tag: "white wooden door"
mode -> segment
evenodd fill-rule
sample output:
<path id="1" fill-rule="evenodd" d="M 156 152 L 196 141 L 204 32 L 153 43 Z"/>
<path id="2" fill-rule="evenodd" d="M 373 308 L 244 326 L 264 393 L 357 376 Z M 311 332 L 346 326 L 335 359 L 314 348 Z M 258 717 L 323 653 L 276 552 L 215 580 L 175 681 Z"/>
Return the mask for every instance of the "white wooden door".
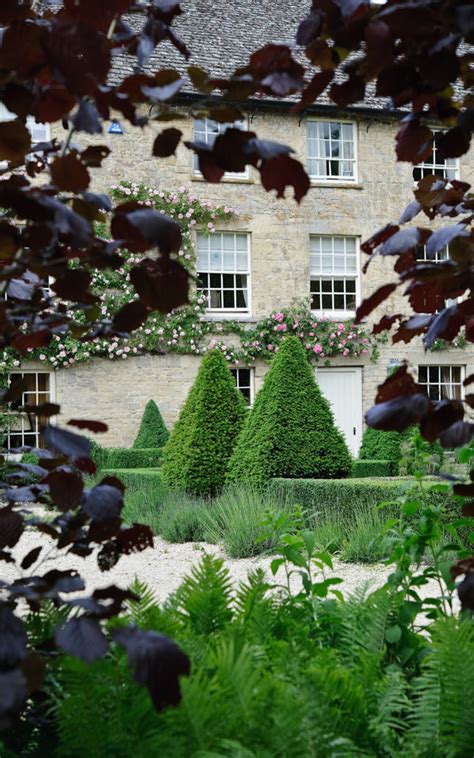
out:
<path id="1" fill-rule="evenodd" d="M 351 453 L 356 456 L 360 447 L 362 435 L 362 368 L 358 367 L 330 368 L 316 368 L 316 378 L 322 392 L 329 402 L 333 411 L 336 424 L 343 433 Z"/>

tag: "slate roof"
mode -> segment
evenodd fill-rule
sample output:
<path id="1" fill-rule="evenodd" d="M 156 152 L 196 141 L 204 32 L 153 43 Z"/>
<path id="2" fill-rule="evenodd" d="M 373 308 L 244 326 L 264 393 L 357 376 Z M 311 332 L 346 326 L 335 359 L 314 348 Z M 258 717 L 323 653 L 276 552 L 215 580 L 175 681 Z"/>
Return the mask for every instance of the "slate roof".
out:
<path id="1" fill-rule="evenodd" d="M 302 49 L 294 44 L 298 25 L 310 9 L 310 0 L 181 0 L 183 14 L 175 19 L 173 28 L 186 44 L 192 54 L 188 63 L 170 42 L 164 41 L 159 44 L 144 71 L 151 72 L 166 67 L 174 68 L 185 76 L 187 65 L 199 66 L 216 78 L 230 75 L 237 68 L 246 65 L 251 53 L 270 42 L 287 44 L 292 48 L 294 57 L 305 65 L 309 64 Z M 114 64 L 111 80 L 115 85 L 132 72 L 134 60 L 131 56 L 120 54 Z M 358 104 L 359 109 L 385 110 L 390 109 L 389 100 L 375 97 L 373 86 L 369 85 L 365 100 Z M 139 13 L 127 15 L 127 22 L 136 29 L 142 28 L 143 20 Z M 322 94 L 316 104 L 337 109 L 327 95 Z M 263 96 L 258 98 L 259 102 L 283 102 L 281 99 Z M 194 90 L 189 81 L 180 93 L 193 94 Z M 283 101 L 295 101 L 296 96 L 283 99 Z M 336 78 L 340 80 L 346 78 L 342 74 Z"/>

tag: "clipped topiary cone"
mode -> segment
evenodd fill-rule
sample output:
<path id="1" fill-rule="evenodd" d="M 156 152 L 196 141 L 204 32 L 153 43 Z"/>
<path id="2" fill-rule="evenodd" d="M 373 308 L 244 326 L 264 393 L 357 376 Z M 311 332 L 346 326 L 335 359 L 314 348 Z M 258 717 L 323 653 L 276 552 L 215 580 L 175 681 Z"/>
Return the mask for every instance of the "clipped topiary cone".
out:
<path id="1" fill-rule="evenodd" d="M 137 437 L 133 444 L 133 448 L 137 449 L 152 448 L 160 448 L 164 446 L 168 439 L 169 433 L 165 425 L 159 409 L 154 400 L 149 400 L 145 407 Z"/>

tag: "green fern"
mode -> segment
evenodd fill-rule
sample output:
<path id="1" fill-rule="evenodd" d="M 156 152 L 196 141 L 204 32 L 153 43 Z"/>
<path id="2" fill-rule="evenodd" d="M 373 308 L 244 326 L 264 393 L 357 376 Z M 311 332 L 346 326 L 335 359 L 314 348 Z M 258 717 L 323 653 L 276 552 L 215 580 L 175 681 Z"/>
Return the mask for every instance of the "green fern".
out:
<path id="1" fill-rule="evenodd" d="M 412 743 L 417 745 L 420 757 L 425 756 L 444 758 L 472 758 L 474 742 L 474 626 L 470 620 L 460 621 L 454 618 L 446 618 L 436 622 L 432 629 L 432 649 L 424 660 L 422 674 L 414 684 L 415 694 L 415 702 L 411 728 L 407 738 Z"/>
<path id="2" fill-rule="evenodd" d="M 228 570 L 224 567 L 222 559 L 217 559 L 206 553 L 198 566 L 193 567 L 191 574 L 185 578 L 175 597 L 176 604 L 193 631 L 198 634 L 212 634 L 223 628 L 232 619 L 231 600 L 231 582 Z"/>

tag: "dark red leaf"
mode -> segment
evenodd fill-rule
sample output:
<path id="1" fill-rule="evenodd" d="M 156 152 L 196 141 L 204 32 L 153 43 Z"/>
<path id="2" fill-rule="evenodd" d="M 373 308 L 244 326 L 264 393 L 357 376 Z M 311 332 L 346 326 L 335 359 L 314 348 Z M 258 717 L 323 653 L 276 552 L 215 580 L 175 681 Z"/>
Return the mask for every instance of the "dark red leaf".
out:
<path id="1" fill-rule="evenodd" d="M 92 519 L 100 522 L 115 519 L 119 516 L 123 506 L 123 492 L 116 487 L 105 484 L 99 484 L 92 489 L 86 496 L 83 507 L 88 516 Z"/>
<path id="2" fill-rule="evenodd" d="M 459 599 L 461 603 L 461 607 L 463 611 L 474 611 L 474 571 L 471 571 L 466 574 L 465 579 L 461 582 L 457 588 Z"/>
<path id="3" fill-rule="evenodd" d="M 464 413 L 463 404 L 459 401 L 444 400 L 437 403 L 434 407 L 423 419 L 420 425 L 420 430 L 423 437 L 430 442 L 434 442 L 442 432 L 453 424 L 463 419 Z"/>
<path id="4" fill-rule="evenodd" d="M 415 424 L 419 423 L 429 406 L 429 399 L 424 395 L 418 394 L 414 394 L 409 396 L 404 396 L 373 406 L 366 414 L 365 419 L 368 426 L 375 429 L 389 431 L 396 431 L 400 432 Z"/>
<path id="5" fill-rule="evenodd" d="M 73 192 L 78 192 L 86 190 L 90 182 L 90 176 L 86 167 L 77 156 L 77 154 L 71 152 L 64 156 L 57 157 L 51 165 L 51 175 L 53 181 L 60 189 Z"/>
<path id="6" fill-rule="evenodd" d="M 295 112 L 299 112 L 315 101 L 327 87 L 334 77 L 334 72 L 331 70 L 326 70 L 315 74 L 308 85 L 303 90 L 299 103 L 291 108 Z"/>
<path id="7" fill-rule="evenodd" d="M 89 23 L 69 19 L 63 16 L 56 22 L 55 27 L 44 40 L 43 44 L 47 54 L 49 65 L 59 71 L 64 82 L 70 92 L 74 92 L 80 96 L 90 95 L 96 92 L 98 84 L 105 84 L 106 79 L 109 72 L 111 59 L 110 46 L 104 35 L 95 30 Z"/>
<path id="8" fill-rule="evenodd" d="M 450 448 L 461 447 L 464 445 L 469 443 L 474 434 L 474 425 L 463 421 L 459 421 L 440 434 L 440 442 L 444 448 Z M 471 494 L 474 495 L 474 486 Z M 456 492 L 456 485 L 454 491 Z M 455 493 L 458 494 L 464 494 L 462 493 Z"/>
<path id="9" fill-rule="evenodd" d="M 45 480 L 49 487 L 50 495 L 56 507 L 62 511 L 66 511 L 74 509 L 80 504 L 84 487 L 82 478 L 76 474 L 67 472 L 62 470 L 55 470 L 50 473 Z"/>
<path id="10" fill-rule="evenodd" d="M 120 531 L 117 540 L 121 550 L 125 554 L 130 554 L 136 552 L 141 552 L 149 547 L 153 547 L 153 533 L 149 526 L 134 523 L 131 527 Z"/>
<path id="11" fill-rule="evenodd" d="M 396 321 L 402 319 L 402 314 L 395 314 L 391 316 L 384 315 L 377 324 L 374 325 L 372 331 L 373 334 L 378 334 L 386 330 L 390 330 Z"/>
<path id="12" fill-rule="evenodd" d="M 287 45 L 275 44 L 270 43 L 258 50 L 250 56 L 249 64 L 245 71 L 250 73 L 256 81 L 259 81 L 262 86 L 271 93 L 280 97 L 285 97 L 302 89 L 303 85 L 304 67 L 293 59 L 290 49 Z"/>
<path id="13" fill-rule="evenodd" d="M 40 96 L 35 113 L 39 121 L 46 122 L 55 122 L 67 116 L 76 103 L 76 98 L 62 85 L 54 83 L 43 90 Z"/>
<path id="14" fill-rule="evenodd" d="M 42 687 L 46 672 L 46 663 L 43 657 L 36 652 L 30 651 L 25 659 L 21 662 L 21 671 L 26 680 L 29 694 L 37 691 Z"/>
<path id="15" fill-rule="evenodd" d="M 145 84 L 141 86 L 141 92 L 148 98 L 153 101 L 165 101 L 171 99 L 180 90 L 184 83 L 184 79 L 180 77 L 179 73 L 173 69 L 164 69 L 153 75 L 153 85 Z"/>
<path id="16" fill-rule="evenodd" d="M 21 562 L 21 568 L 25 570 L 29 568 L 35 563 L 39 556 L 42 550 L 42 546 L 37 546 L 39 547 L 34 548 L 28 552 Z"/>
<path id="17" fill-rule="evenodd" d="M 439 313 L 435 315 L 423 340 L 424 344 L 427 349 L 431 348 L 436 339 L 444 339 L 451 342 L 458 334 L 464 322 L 464 317 L 458 309 L 456 305 L 444 309 Z"/>
<path id="18" fill-rule="evenodd" d="M 418 201 L 414 200 L 407 205 L 400 218 L 399 223 L 402 224 L 406 223 L 410 221 L 419 213 L 421 209 L 421 205 Z"/>
<path id="19" fill-rule="evenodd" d="M 398 161 L 406 161 L 415 164 L 420 163 L 431 155 L 433 136 L 431 130 L 410 117 L 400 128 L 396 137 L 396 152 Z"/>
<path id="20" fill-rule="evenodd" d="M 464 503 L 462 507 L 462 512 L 464 516 L 469 517 L 474 517 L 474 501 L 469 501 L 471 502 Z"/>
<path id="21" fill-rule="evenodd" d="M 100 433 L 108 431 L 108 425 L 103 422 L 95 420 L 71 419 L 67 423 L 80 429 L 87 429 L 95 433 Z"/>
<path id="22" fill-rule="evenodd" d="M 18 352 L 25 354 L 29 348 L 46 347 L 51 342 L 52 336 L 51 331 L 45 329 L 29 334 L 20 333 L 13 338 L 12 344 Z"/>
<path id="23" fill-rule="evenodd" d="M 87 663 L 91 663 L 99 658 L 104 656 L 108 649 L 108 643 L 99 623 L 96 619 L 84 615 L 77 618 L 72 618 L 56 630 L 55 636 L 56 644 L 69 654 L 81 659 Z"/>
<path id="24" fill-rule="evenodd" d="M 80 104 L 78 110 L 71 117 L 71 121 L 76 131 L 81 131 L 90 134 L 97 134 L 102 133 L 102 126 L 99 114 L 95 103 L 83 99 Z"/>
<path id="25" fill-rule="evenodd" d="M 130 279 L 144 305 L 154 310 L 158 310 L 162 313 L 168 313 L 174 309 L 189 302 L 189 276 L 187 272 L 177 261 L 161 258 L 155 261 L 146 258 L 130 271 Z"/>
<path id="26" fill-rule="evenodd" d="M 182 234 L 179 225 L 163 214 L 135 203 L 125 203 L 116 208 L 111 227 L 115 239 L 121 239 L 126 243 L 127 247 L 137 252 L 144 251 L 151 247 L 158 247 L 161 252 L 165 254 L 176 252 L 180 249 L 182 241 Z"/>
<path id="27" fill-rule="evenodd" d="M 10 547 L 14 547 L 20 538 L 24 530 L 25 526 L 23 517 L 18 513 L 12 510 L 11 506 L 0 508 L 0 548 Z"/>
<path id="28" fill-rule="evenodd" d="M 357 309 L 355 323 L 359 323 L 364 319 L 389 296 L 398 287 L 397 282 L 384 285 L 375 291 L 372 295 L 365 299 L 361 305 Z"/>
<path id="29" fill-rule="evenodd" d="M 156 710 L 161 710 L 166 707 L 179 705 L 181 698 L 179 680 L 181 676 L 189 676 L 191 668 L 190 659 L 181 649 L 178 645 L 167 637 L 152 630 L 144 631 L 132 626 L 124 628 L 114 629 L 112 634 L 115 641 L 126 648 L 129 664 L 133 672 L 134 679 L 148 690 Z"/>
<path id="30" fill-rule="evenodd" d="M 101 167 L 103 160 L 111 153 L 110 148 L 104 145 L 95 145 L 87 147 L 80 155 L 82 161 L 86 166 L 93 167 Z"/>
<path id="31" fill-rule="evenodd" d="M 53 569 L 46 573 L 42 578 L 46 584 L 47 590 L 57 593 L 71 593 L 84 590 L 85 589 L 85 585 L 84 581 L 77 571 L 70 569 L 61 570 Z"/>
<path id="32" fill-rule="evenodd" d="M 338 107 L 343 108 L 350 104 L 360 101 L 363 101 L 365 96 L 365 82 L 358 75 L 352 75 L 344 82 L 339 84 L 337 83 L 332 84 L 328 94 L 331 99 L 335 102 Z"/>
<path id="33" fill-rule="evenodd" d="M 380 403 L 397 398 L 401 395 L 411 395 L 419 393 L 421 390 L 420 386 L 415 383 L 412 376 L 408 372 L 408 368 L 406 362 L 398 367 L 396 371 L 388 376 L 383 383 L 379 385 L 375 402 Z"/>
<path id="34" fill-rule="evenodd" d="M 0 122 L 0 160 L 5 160 L 15 162 L 19 162 L 23 161 L 25 154 L 28 153 L 31 147 L 31 139 L 30 134 L 24 123 L 18 119 L 10 121 Z"/>
<path id="35" fill-rule="evenodd" d="M 45 402 L 38 405 L 26 405 L 27 412 L 41 417 L 42 418 L 46 418 L 57 415 L 60 411 L 60 406 L 54 403 Z"/>
<path id="36" fill-rule="evenodd" d="M 286 155 L 280 155 L 278 157 L 263 161 L 259 169 L 261 177 L 262 185 L 267 192 L 275 189 L 279 198 L 283 198 L 287 186 L 293 186 L 295 200 L 299 203 L 309 190 L 310 186 L 310 180 L 304 168 L 300 162 Z"/>
<path id="37" fill-rule="evenodd" d="M 100 551 L 97 557 L 98 566 L 101 571 L 108 571 L 116 565 L 119 560 L 121 555 L 121 551 L 116 540 L 105 544 Z"/>
<path id="38" fill-rule="evenodd" d="M 456 224 L 451 226 L 442 228 L 432 233 L 426 243 L 426 251 L 429 258 L 433 258 L 437 252 L 446 246 L 453 240 L 458 237 L 466 237 L 470 236 L 470 230 L 463 224 Z"/>
<path id="39" fill-rule="evenodd" d="M 46 446 L 69 457 L 78 459 L 85 458 L 90 458 L 91 450 L 91 442 L 86 438 L 56 426 L 48 425 L 43 431 L 43 438 Z"/>
<path id="40" fill-rule="evenodd" d="M 27 652 L 27 637 L 25 628 L 23 623 L 12 611 L 9 607 L 4 604 L 0 607 L 0 666 L 2 669 L 15 667 L 19 662 L 25 659 Z"/>
<path id="41" fill-rule="evenodd" d="M 454 158 L 464 155 L 470 149 L 470 132 L 458 126 L 457 126 L 450 129 L 441 136 L 437 138 L 436 142 L 438 154 L 441 159 Z"/>
<path id="42" fill-rule="evenodd" d="M 114 316 L 112 324 L 113 328 L 120 333 L 130 333 L 145 323 L 151 310 L 145 306 L 141 301 L 132 301 L 123 306 Z"/>
<path id="43" fill-rule="evenodd" d="M 399 226 L 389 224 L 383 228 L 370 238 L 361 245 L 361 250 L 366 253 L 370 255 L 383 243 L 387 240 L 399 230 Z"/>
<path id="44" fill-rule="evenodd" d="M 112 475 L 107 475 L 101 479 L 100 484 L 107 485 L 117 488 L 123 493 L 125 492 L 125 487 L 121 480 L 117 477 Z"/>
<path id="45" fill-rule="evenodd" d="M 182 131 L 173 127 L 163 130 L 156 138 L 153 145 L 152 155 L 159 157 L 166 157 L 174 154 L 182 136 Z"/>

